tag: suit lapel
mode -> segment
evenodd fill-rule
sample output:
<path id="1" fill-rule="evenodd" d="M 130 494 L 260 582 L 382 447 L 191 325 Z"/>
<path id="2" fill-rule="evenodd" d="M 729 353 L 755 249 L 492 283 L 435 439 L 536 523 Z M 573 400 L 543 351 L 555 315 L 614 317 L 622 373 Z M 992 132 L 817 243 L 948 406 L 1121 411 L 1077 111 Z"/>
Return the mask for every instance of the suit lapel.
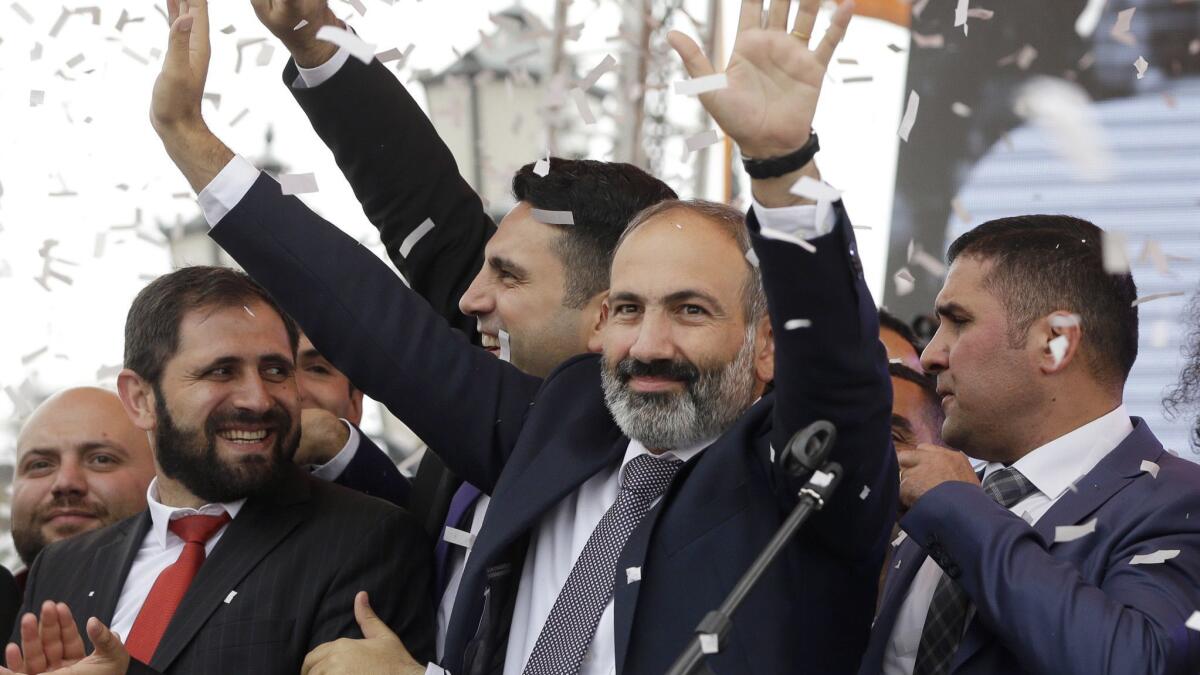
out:
<path id="1" fill-rule="evenodd" d="M 1079 524 L 1127 485 L 1143 473 L 1141 466 L 1143 460 L 1155 460 L 1165 451 L 1141 418 L 1132 418 L 1135 428 L 1117 447 L 1069 490 L 1038 520 L 1034 528 L 1041 538 L 1046 549 L 1050 551 L 1054 544 L 1055 527 Z M 995 639 L 995 633 L 981 626 L 979 620 L 972 620 L 951 666 L 952 673 L 981 649 Z"/>
<path id="2" fill-rule="evenodd" d="M 875 672 L 881 667 L 884 651 L 891 638 L 897 616 L 915 577 L 927 558 L 927 553 L 910 537 L 906 536 L 895 549 L 890 560 L 878 613 L 872 624 L 871 633 L 867 651 L 863 658 L 862 672 Z"/>
<path id="3" fill-rule="evenodd" d="M 287 473 L 279 488 L 270 494 L 250 498 L 234 520 L 230 524 L 196 575 L 149 663 L 156 670 L 164 672 L 195 637 L 208 619 L 240 581 L 246 577 L 278 543 L 296 528 L 310 513 L 308 478 L 298 469 Z"/>
<path id="4" fill-rule="evenodd" d="M 122 528 L 121 535 L 113 537 L 96 551 L 95 557 L 94 578 L 99 580 L 93 596 L 84 600 L 82 608 L 76 609 L 77 617 L 95 616 L 107 625 L 111 624 L 118 600 L 133 563 L 152 522 L 148 509 L 126 522 L 126 526 Z"/>

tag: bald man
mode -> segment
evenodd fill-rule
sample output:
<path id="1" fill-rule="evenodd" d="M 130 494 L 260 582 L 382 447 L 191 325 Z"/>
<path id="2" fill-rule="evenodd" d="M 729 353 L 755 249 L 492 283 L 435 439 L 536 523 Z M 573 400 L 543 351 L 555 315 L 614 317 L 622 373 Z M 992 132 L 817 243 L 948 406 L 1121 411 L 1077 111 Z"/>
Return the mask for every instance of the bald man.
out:
<path id="1" fill-rule="evenodd" d="M 146 490 L 156 471 L 146 433 L 131 424 L 116 393 L 94 387 L 79 387 L 58 392 L 42 403 L 26 421 L 18 437 L 11 514 L 13 539 L 18 555 L 26 566 L 31 565 L 40 551 L 48 545 L 86 531 L 98 529 L 139 513 L 146 508 Z"/>

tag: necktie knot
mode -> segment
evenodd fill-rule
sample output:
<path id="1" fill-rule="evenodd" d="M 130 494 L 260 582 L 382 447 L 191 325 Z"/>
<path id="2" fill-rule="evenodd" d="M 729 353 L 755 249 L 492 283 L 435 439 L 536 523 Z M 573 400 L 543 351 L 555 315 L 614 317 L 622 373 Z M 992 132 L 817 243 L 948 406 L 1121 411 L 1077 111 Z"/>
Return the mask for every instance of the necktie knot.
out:
<path id="1" fill-rule="evenodd" d="M 175 534 L 187 544 L 199 544 L 204 545 L 221 527 L 230 522 L 231 518 L 227 512 L 218 516 L 200 515 L 188 516 L 171 520 L 168 524 L 168 529 Z"/>
<path id="2" fill-rule="evenodd" d="M 675 459 L 662 459 L 649 454 L 643 454 L 635 457 L 628 462 L 623 469 L 620 490 L 633 493 L 640 497 L 653 499 L 664 493 L 669 485 L 675 474 L 683 465 L 682 461 Z"/>
<path id="3" fill-rule="evenodd" d="M 1010 508 L 1038 489 L 1014 467 L 1007 467 L 993 473 L 984 479 L 982 486 L 987 494 L 1005 508 Z"/>

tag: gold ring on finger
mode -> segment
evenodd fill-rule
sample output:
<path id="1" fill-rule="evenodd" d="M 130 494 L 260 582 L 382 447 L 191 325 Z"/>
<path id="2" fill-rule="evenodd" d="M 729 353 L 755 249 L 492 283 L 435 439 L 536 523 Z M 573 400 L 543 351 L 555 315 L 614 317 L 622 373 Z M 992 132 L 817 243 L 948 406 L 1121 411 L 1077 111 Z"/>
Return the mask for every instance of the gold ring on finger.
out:
<path id="1" fill-rule="evenodd" d="M 799 31 L 792 31 L 790 34 L 795 37 L 799 38 L 803 41 L 808 42 L 811 38 L 811 34 L 803 33 Z"/>

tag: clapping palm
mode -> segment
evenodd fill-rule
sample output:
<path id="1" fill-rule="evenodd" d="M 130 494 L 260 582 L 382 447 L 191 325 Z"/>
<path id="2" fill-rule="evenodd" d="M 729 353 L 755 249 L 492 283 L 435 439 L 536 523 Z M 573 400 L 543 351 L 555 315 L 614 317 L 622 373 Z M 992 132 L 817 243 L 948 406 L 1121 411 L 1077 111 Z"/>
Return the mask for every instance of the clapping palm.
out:
<path id="1" fill-rule="evenodd" d="M 725 133 L 739 144 L 744 156 L 761 158 L 785 155 L 799 148 L 807 141 L 825 73 L 837 45 L 844 35 L 853 10 L 852 0 L 841 2 L 833 16 L 830 27 L 815 49 L 809 49 L 807 37 L 812 31 L 821 0 L 801 0 L 794 28 L 788 33 L 787 20 L 792 0 L 772 0 L 764 23 L 762 0 L 744 0 L 733 50 L 726 72 L 727 88 L 700 95 L 702 104 Z M 715 70 L 710 60 L 689 37 L 673 31 L 668 37 L 670 44 L 680 56 L 689 75 L 699 77 L 713 74 Z"/>

